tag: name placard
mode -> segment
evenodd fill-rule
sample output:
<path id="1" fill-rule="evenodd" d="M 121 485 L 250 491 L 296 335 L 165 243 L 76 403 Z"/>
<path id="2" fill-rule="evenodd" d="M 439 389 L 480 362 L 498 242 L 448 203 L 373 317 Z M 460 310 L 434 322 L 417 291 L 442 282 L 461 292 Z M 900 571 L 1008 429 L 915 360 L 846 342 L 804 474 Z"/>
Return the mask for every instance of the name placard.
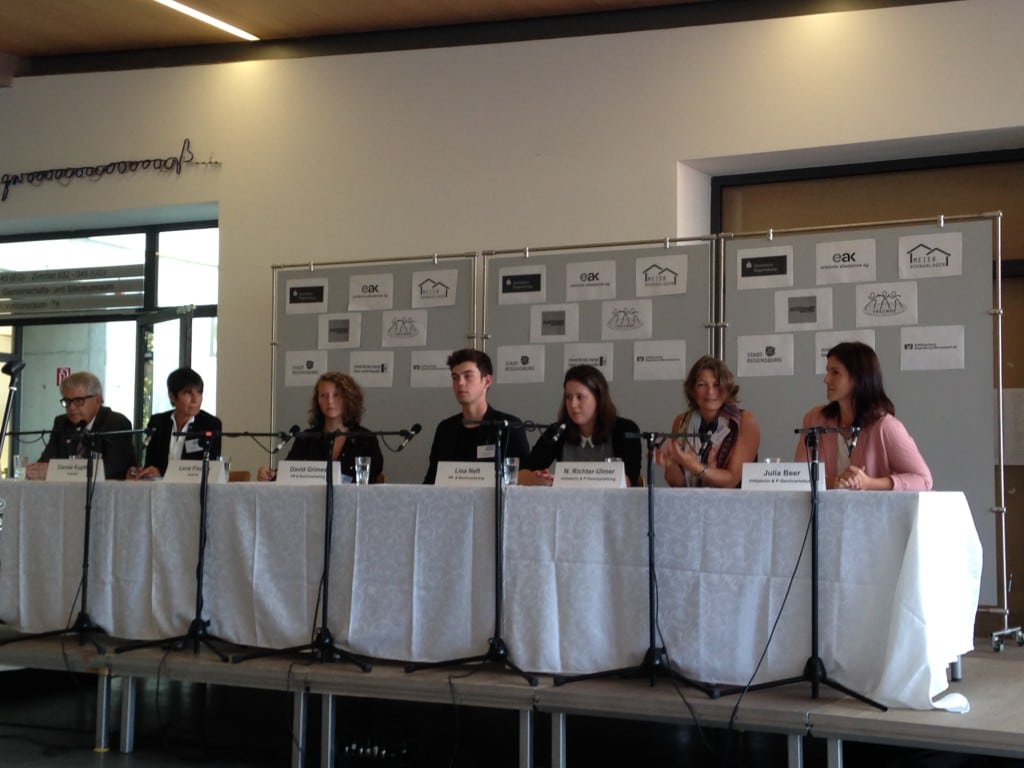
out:
<path id="1" fill-rule="evenodd" d="M 611 461 L 605 462 L 595 461 L 593 462 L 557 462 L 553 480 L 553 486 L 566 486 L 592 488 L 627 488 L 623 461 Z"/>
<path id="2" fill-rule="evenodd" d="M 439 461 L 434 485 L 448 487 L 493 487 L 495 482 L 495 470 L 493 462 L 473 462 Z"/>
<path id="3" fill-rule="evenodd" d="M 51 459 L 47 464 L 46 481 L 75 482 L 87 482 L 87 458 L 72 458 L 70 459 Z M 102 458 L 95 458 L 93 462 L 93 478 L 97 481 L 105 481 L 104 467 Z"/>
<path id="4" fill-rule="evenodd" d="M 308 461 L 284 460 L 278 464 L 276 481 L 280 483 L 300 485 L 309 484 L 315 484 L 326 485 L 326 461 Z M 337 485 L 353 482 L 352 478 L 342 475 L 340 469 L 340 464 L 332 461 L 332 484 Z"/>
<path id="5" fill-rule="evenodd" d="M 810 470 L 807 462 L 773 462 L 755 463 L 751 462 L 743 465 L 741 488 L 745 490 L 798 491 L 810 491 Z M 824 462 L 818 461 L 817 486 L 819 491 L 826 490 Z"/>
<path id="6" fill-rule="evenodd" d="M 168 461 L 167 469 L 163 477 L 164 482 L 187 483 L 200 484 L 202 474 L 202 460 L 195 460 L 173 459 Z M 222 483 L 227 482 L 227 475 L 222 461 L 209 461 L 208 483 Z"/>

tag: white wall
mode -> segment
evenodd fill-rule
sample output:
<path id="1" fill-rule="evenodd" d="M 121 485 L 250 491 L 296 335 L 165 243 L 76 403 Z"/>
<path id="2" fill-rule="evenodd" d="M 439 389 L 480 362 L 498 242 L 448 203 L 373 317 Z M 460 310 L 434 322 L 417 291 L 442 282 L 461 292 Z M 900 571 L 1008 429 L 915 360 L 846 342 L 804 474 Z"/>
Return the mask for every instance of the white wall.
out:
<path id="1" fill-rule="evenodd" d="M 694 233 L 695 222 L 707 221 L 706 174 L 923 153 L 1024 146 L 1024 4 L 1016 0 L 971 1 L 598 37 L 448 49 L 21 79 L 0 92 L 0 173 L 175 154 L 186 135 L 201 158 L 214 156 L 220 168 L 188 169 L 180 176 L 152 173 L 13 189 L 0 208 L 0 232 L 30 231 L 59 216 L 216 201 L 222 225 L 218 412 L 232 429 L 269 430 L 270 399 L 271 265 L 659 237 Z M 233 464 L 256 467 L 263 457 L 238 447 Z"/>

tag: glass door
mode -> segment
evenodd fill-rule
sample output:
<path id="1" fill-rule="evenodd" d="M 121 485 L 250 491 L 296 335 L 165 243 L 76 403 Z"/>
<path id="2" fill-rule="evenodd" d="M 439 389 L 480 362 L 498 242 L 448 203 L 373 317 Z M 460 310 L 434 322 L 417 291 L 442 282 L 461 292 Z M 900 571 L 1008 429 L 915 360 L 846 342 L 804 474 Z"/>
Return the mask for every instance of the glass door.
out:
<path id="1" fill-rule="evenodd" d="M 216 317 L 194 317 L 190 307 L 153 312 L 145 321 L 139 321 L 139 334 L 142 350 L 140 379 L 143 388 L 139 426 L 144 427 L 151 415 L 171 409 L 166 383 L 168 375 L 178 367 L 189 366 L 196 370 L 204 380 L 204 410 L 215 413 L 216 397 Z"/>

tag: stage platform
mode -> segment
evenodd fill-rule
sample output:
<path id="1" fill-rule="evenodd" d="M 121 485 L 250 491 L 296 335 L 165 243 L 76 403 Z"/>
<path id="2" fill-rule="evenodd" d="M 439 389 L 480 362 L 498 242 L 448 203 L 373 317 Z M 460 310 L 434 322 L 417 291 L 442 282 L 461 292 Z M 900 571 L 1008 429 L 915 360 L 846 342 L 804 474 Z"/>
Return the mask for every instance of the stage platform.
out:
<path id="1" fill-rule="evenodd" d="M 0 646 L 0 666 L 96 673 L 97 679 L 96 747 L 105 749 L 112 730 L 110 684 L 120 684 L 120 751 L 129 752 L 134 748 L 135 686 L 140 679 L 161 679 L 288 692 L 294 695 L 292 765 L 307 765 L 305 737 L 310 697 L 320 697 L 320 765 L 331 766 L 335 761 L 334 735 L 337 697 L 508 710 L 518 713 L 518 744 L 494 744 L 505 753 L 518 749 L 518 765 L 574 765 L 565 735 L 568 720 L 578 717 L 647 721 L 786 735 L 790 768 L 820 764 L 835 768 L 843 766 L 843 742 L 883 744 L 969 754 L 1024 759 L 1024 650 L 1010 643 L 1002 654 L 993 651 L 987 638 L 979 638 L 977 650 L 963 658 L 963 678 L 949 689 L 964 694 L 972 705 L 969 713 L 892 709 L 883 712 L 822 685 L 817 699 L 812 698 L 810 683 L 797 683 L 771 689 L 716 698 L 666 677 L 623 679 L 588 680 L 555 686 L 550 676 L 540 676 L 537 687 L 495 664 L 428 669 L 410 673 L 395 662 L 373 662 L 373 671 L 365 672 L 346 662 L 322 663 L 294 655 L 255 658 L 239 663 L 224 663 L 207 650 L 149 648 L 114 654 L 118 641 L 101 638 L 102 651 L 71 636 L 29 639 Z M 550 745 L 534 743 L 537 718 L 550 718 Z M 826 745 L 824 763 L 819 749 L 807 750 L 808 740 L 822 740 Z M 856 681 L 839 680 L 845 685 L 856 690 Z M 806 757 L 814 751 L 817 764 Z"/>

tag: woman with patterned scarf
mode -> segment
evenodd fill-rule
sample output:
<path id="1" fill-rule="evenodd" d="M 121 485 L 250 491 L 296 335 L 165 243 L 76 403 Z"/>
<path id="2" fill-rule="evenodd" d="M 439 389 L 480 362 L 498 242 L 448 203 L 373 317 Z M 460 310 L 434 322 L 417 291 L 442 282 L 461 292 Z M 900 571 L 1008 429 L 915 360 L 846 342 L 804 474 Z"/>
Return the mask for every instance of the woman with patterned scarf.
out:
<path id="1" fill-rule="evenodd" d="M 743 463 L 756 461 L 760 439 L 760 429 L 754 413 L 738 408 L 739 388 L 731 371 L 722 360 L 704 355 L 693 364 L 684 383 L 684 391 L 689 409 L 676 417 L 670 432 L 690 436 L 668 440 L 658 449 L 655 456 L 657 463 L 665 467 L 665 479 L 672 487 L 700 487 L 737 488 L 741 484 Z"/>

